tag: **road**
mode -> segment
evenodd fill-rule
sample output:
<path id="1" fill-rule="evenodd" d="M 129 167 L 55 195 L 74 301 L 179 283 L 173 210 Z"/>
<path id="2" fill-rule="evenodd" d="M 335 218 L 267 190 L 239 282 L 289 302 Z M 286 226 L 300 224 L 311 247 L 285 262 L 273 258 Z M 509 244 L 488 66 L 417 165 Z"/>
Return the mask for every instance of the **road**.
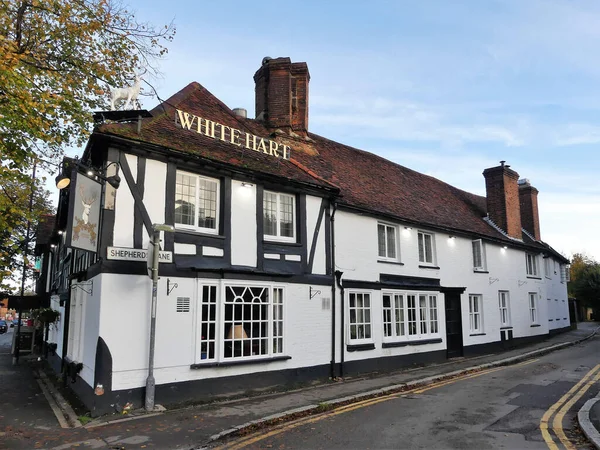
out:
<path id="1" fill-rule="evenodd" d="M 576 422 L 576 413 L 585 401 L 598 393 L 600 374 L 600 337 L 596 337 L 581 344 L 512 366 L 496 368 L 412 391 L 370 400 L 272 428 L 216 445 L 221 448 L 318 449 L 504 449 L 593 449 L 579 431 Z"/>

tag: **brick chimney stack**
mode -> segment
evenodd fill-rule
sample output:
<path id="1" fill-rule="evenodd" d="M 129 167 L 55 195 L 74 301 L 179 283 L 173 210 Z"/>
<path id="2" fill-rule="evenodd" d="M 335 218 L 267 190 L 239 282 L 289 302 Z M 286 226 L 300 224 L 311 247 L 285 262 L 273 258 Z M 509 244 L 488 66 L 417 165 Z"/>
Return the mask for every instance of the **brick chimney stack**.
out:
<path id="1" fill-rule="evenodd" d="M 520 201 L 518 183 L 519 174 L 506 165 L 505 161 L 501 161 L 501 165 L 491 168 L 485 169 L 483 173 L 486 183 L 486 194 L 488 215 L 490 219 L 510 236 L 522 240 Z"/>
<path id="2" fill-rule="evenodd" d="M 310 79 L 307 64 L 303 62 L 292 63 L 289 57 L 274 58 L 264 57 L 261 66 L 254 75 L 255 87 L 255 97 L 256 119 L 262 121 L 270 128 L 279 128 L 305 136 L 308 129 L 308 87 Z"/>
<path id="3" fill-rule="evenodd" d="M 528 179 L 518 180 L 521 218 L 522 227 L 537 240 L 541 240 L 540 231 L 538 207 L 538 190 L 530 184 Z"/>

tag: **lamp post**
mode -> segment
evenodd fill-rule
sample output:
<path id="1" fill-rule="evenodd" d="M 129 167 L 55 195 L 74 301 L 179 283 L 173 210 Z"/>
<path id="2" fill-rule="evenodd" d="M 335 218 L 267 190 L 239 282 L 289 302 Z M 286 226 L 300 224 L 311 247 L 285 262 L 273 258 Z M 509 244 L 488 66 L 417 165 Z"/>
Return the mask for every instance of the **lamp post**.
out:
<path id="1" fill-rule="evenodd" d="M 31 224 L 31 218 L 28 217 L 27 222 L 26 233 L 23 251 L 23 268 L 21 284 L 20 297 L 18 303 L 18 309 L 19 319 L 17 325 L 15 347 L 12 362 L 13 365 L 17 365 L 20 357 L 21 331 L 21 327 L 23 308 L 22 309 L 25 284 L 27 273 L 27 258 L 29 249 L 29 245 Z M 33 209 L 33 201 L 35 189 L 36 173 L 36 161 L 34 159 L 32 177 L 32 185 L 29 198 L 29 203 L 28 211 L 31 216 Z"/>
<path id="2" fill-rule="evenodd" d="M 149 354 L 148 374 L 146 382 L 145 399 L 145 407 L 146 411 L 153 411 L 155 404 L 155 379 L 153 374 L 154 364 L 155 342 L 156 319 L 157 299 L 158 273 L 159 264 L 160 236 L 160 231 L 171 232 L 176 231 L 172 225 L 160 224 L 153 224 L 152 229 L 153 230 L 151 243 L 152 247 L 151 264 L 152 291 L 151 310 Z"/>

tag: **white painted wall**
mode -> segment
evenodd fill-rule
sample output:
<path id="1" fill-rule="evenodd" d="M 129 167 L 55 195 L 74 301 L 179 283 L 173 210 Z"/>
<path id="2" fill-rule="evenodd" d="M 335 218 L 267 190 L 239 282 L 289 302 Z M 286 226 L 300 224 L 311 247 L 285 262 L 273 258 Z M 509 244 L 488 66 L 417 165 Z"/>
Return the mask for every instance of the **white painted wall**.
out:
<path id="1" fill-rule="evenodd" d="M 94 382 L 95 361 L 96 351 L 99 333 L 99 326 L 101 306 L 101 285 L 96 280 L 100 277 L 98 276 L 91 280 L 81 283 L 86 289 L 90 289 L 89 282 L 93 282 L 93 289 L 91 295 L 84 291 L 80 292 L 84 305 L 80 338 L 79 349 L 79 361 L 83 363 L 83 368 L 80 374 L 81 378 L 92 387 Z"/>
<path id="2" fill-rule="evenodd" d="M 344 211 L 337 211 L 335 220 L 336 250 L 336 268 L 344 272 L 343 279 L 350 280 L 379 281 L 380 273 L 433 278 L 440 278 L 442 286 L 467 288 L 461 298 L 464 346 L 500 341 L 500 316 L 498 302 L 498 290 L 509 290 L 511 321 L 514 337 L 523 337 L 549 333 L 547 295 L 551 295 L 556 308 L 561 308 L 561 327 L 568 325 L 568 309 L 566 284 L 553 280 L 549 283 L 542 273 L 539 280 L 526 276 L 525 255 L 523 251 L 485 243 L 488 273 L 477 273 L 473 271 L 471 239 L 457 237 L 451 240 L 448 233 L 435 232 L 435 245 L 438 269 L 419 268 L 417 236 L 418 228 L 408 230 L 398 223 L 400 260 L 403 265 L 378 262 L 377 219 L 361 216 Z M 479 294 L 483 296 L 484 336 L 470 336 L 468 294 Z M 528 298 L 528 292 L 537 292 L 540 327 L 531 327 Z M 380 326 L 382 313 L 379 293 L 373 290 L 374 308 L 373 315 L 375 328 Z M 538 259 L 538 266 L 544 269 L 541 254 Z M 445 323 L 441 321 L 441 325 L 445 335 Z M 551 327 L 558 328 L 551 321 Z"/>
<path id="3" fill-rule="evenodd" d="M 116 192 L 115 207 L 114 239 L 113 246 L 118 247 L 133 248 L 134 206 L 134 200 L 126 181 L 123 176 L 123 181 L 120 187 Z M 134 181 L 137 181 L 137 156 L 127 154 L 126 159 L 131 170 Z M 164 182 L 162 187 L 164 191 Z"/>
<path id="4" fill-rule="evenodd" d="M 231 249 L 232 247 L 231 261 L 232 265 L 256 267 L 257 263 L 257 240 L 256 236 L 257 230 L 256 189 L 256 185 L 248 186 L 242 186 L 241 182 L 233 180 L 231 192 L 232 198 L 231 205 Z"/>
<path id="5" fill-rule="evenodd" d="M 58 356 L 62 358 L 63 334 L 64 327 L 65 321 L 65 308 L 60 305 L 60 297 L 57 295 L 52 295 L 50 301 L 50 307 L 60 313 L 59 320 L 54 324 L 50 325 L 49 330 L 48 338 L 48 342 L 57 344 L 56 353 Z"/>
<path id="6" fill-rule="evenodd" d="M 284 354 L 292 357 L 288 360 L 261 364 L 261 363 L 237 366 L 207 368 L 199 370 L 191 369 L 190 365 L 195 363 L 195 308 L 199 281 L 187 278 L 171 278 L 171 282 L 179 286 L 166 296 L 166 279 L 160 279 L 158 291 L 157 326 L 155 364 L 155 375 L 157 384 L 303 367 L 330 363 L 331 311 L 323 308 L 320 296 L 309 300 L 309 285 L 277 284 L 285 289 L 284 308 Z M 143 386 L 147 375 L 150 295 L 151 283 L 148 277 L 111 274 L 101 274 L 96 278 L 101 278 L 103 304 L 100 313 L 100 333 L 110 350 L 113 360 L 113 390 Z M 189 313 L 176 312 L 176 300 L 178 296 L 191 296 L 193 306 Z M 247 281 L 227 280 L 227 283 L 252 284 Z M 330 296 L 326 288 L 323 296 Z M 212 284 L 216 280 L 206 280 Z M 124 316 L 130 320 L 123 321 Z"/>
<path id="7" fill-rule="evenodd" d="M 146 208 L 152 223 L 161 224 L 165 224 L 166 184 L 166 179 L 167 165 L 162 162 L 150 159 L 146 159 L 143 202 Z M 148 248 L 148 244 L 150 239 L 148 234 L 144 227 L 142 248 Z M 164 232 L 161 232 L 161 239 L 164 238 Z"/>

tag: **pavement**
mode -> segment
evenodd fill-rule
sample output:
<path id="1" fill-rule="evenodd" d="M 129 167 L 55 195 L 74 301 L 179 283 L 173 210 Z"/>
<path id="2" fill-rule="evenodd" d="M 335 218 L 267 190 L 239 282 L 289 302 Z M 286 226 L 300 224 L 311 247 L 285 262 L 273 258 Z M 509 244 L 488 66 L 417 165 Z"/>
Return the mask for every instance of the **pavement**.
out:
<path id="1" fill-rule="evenodd" d="M 170 449 L 202 449 L 215 440 L 267 421 L 278 421 L 342 404 L 420 385 L 425 385 L 471 371 L 512 364 L 573 345 L 590 338 L 600 330 L 599 323 L 578 323 L 578 329 L 555 335 L 535 344 L 499 353 L 469 358 L 456 358 L 443 363 L 412 368 L 396 372 L 327 382 L 291 391 L 263 394 L 258 396 L 194 406 L 150 414 L 138 410 L 126 415 L 104 416 L 81 426 L 63 398 L 44 375 L 36 358 L 23 358 L 19 366 L 13 366 L 6 342 L 10 336 L 0 334 L 0 449 L 42 449 L 65 450 L 72 448 L 119 449 L 147 448 Z M 580 424 L 587 437 L 600 449 L 600 397 L 587 402 L 578 414 Z"/>

